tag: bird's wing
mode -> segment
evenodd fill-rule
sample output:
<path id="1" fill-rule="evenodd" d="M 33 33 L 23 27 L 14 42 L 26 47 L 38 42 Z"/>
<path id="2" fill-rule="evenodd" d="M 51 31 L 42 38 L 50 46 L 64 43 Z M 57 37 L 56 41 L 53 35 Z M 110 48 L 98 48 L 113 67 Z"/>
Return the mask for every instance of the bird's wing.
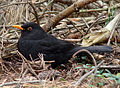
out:
<path id="1" fill-rule="evenodd" d="M 23 42 L 28 45 L 24 45 L 26 46 L 29 45 L 30 48 L 36 50 L 37 52 L 44 53 L 62 53 L 67 51 L 73 48 L 74 46 L 74 45 L 66 41 L 60 40 L 54 40 L 56 41 L 52 40 L 51 41 L 41 40 L 36 40 L 38 41 L 34 40 L 27 40 Z"/>

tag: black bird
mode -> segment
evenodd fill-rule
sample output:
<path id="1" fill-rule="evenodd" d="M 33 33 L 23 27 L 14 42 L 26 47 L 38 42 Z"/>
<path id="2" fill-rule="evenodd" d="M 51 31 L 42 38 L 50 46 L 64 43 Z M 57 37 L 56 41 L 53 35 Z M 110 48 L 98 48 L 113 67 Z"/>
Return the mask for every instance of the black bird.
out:
<path id="1" fill-rule="evenodd" d="M 45 61 L 49 61 L 53 60 L 56 62 L 54 62 L 50 65 L 54 68 L 61 64 L 65 63 L 69 62 L 68 61 L 72 56 L 75 52 L 81 49 L 85 49 L 89 50 L 91 53 L 108 52 L 112 52 L 112 48 L 109 46 L 98 46 L 82 47 L 77 45 L 73 45 L 73 44 L 67 41 L 62 40 L 58 39 L 55 37 L 47 33 L 37 24 L 33 22 L 30 22 L 26 23 L 21 26 L 17 25 L 13 25 L 13 27 L 20 29 L 21 29 L 21 36 L 19 40 L 18 41 L 18 49 L 20 53 L 22 53 L 25 58 L 30 60 L 30 54 L 32 57 L 32 59 L 34 59 L 38 58 L 38 54 L 41 53 L 43 54 L 44 58 Z"/>

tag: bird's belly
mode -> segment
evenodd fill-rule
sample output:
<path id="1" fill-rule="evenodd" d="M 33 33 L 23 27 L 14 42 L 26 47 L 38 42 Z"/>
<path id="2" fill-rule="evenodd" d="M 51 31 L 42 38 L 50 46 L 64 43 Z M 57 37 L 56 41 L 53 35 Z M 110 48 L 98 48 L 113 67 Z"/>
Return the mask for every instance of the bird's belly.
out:
<path id="1" fill-rule="evenodd" d="M 51 53 L 47 54 L 40 52 L 38 52 L 34 50 L 32 50 L 32 52 L 29 50 L 25 50 L 21 49 L 23 50 L 19 49 L 19 52 L 22 53 L 22 54 L 25 58 L 29 60 L 33 59 L 33 60 L 41 57 L 39 57 L 39 54 L 43 54 L 43 59 L 46 61 L 50 61 L 54 60 L 58 58 L 62 58 L 63 57 L 59 54 L 53 54 Z"/>
<path id="2" fill-rule="evenodd" d="M 33 47 L 29 48 L 26 48 L 24 44 L 24 48 L 22 45 L 22 48 L 18 48 L 18 50 L 22 53 L 25 58 L 29 60 L 33 59 L 33 60 L 37 58 L 39 58 L 38 54 L 43 54 L 43 57 L 45 61 L 53 61 L 54 60 L 60 63 L 63 63 L 70 59 L 70 58 L 73 56 L 69 54 L 71 53 L 67 52 L 54 53 L 50 52 L 49 53 L 47 52 L 41 50 L 43 49 L 40 50 L 39 48 L 39 50 Z"/>

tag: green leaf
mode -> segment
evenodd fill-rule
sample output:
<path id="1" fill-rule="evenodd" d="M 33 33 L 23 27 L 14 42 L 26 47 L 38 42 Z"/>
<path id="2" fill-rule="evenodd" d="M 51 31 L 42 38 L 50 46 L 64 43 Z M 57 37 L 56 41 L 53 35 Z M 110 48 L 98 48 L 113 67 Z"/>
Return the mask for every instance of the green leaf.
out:
<path id="1" fill-rule="evenodd" d="M 85 56 L 80 57 L 84 60 L 88 57 L 86 56 Z"/>
<path id="2" fill-rule="evenodd" d="M 104 86 L 104 83 L 99 83 L 98 82 L 99 86 Z"/>
<path id="3" fill-rule="evenodd" d="M 117 73 L 117 77 L 120 77 L 120 73 Z"/>
<path id="4" fill-rule="evenodd" d="M 111 72 L 107 69 L 104 70 L 111 74 Z"/>
<path id="5" fill-rule="evenodd" d="M 87 66 L 91 66 L 91 64 L 86 64 Z"/>
<path id="6" fill-rule="evenodd" d="M 85 72 L 89 72 L 86 68 L 85 71 Z"/>
<path id="7" fill-rule="evenodd" d="M 106 77 L 110 77 L 113 76 L 109 73 L 103 73 L 102 75 Z"/>
<path id="8" fill-rule="evenodd" d="M 83 65 L 84 68 L 90 68 L 86 65 Z"/>
<path id="9" fill-rule="evenodd" d="M 74 69 L 80 69 L 82 67 L 77 67 Z"/>
<path id="10" fill-rule="evenodd" d="M 95 68 L 95 66 L 93 66 L 89 69 L 91 69 Z"/>
<path id="11" fill-rule="evenodd" d="M 94 86 L 95 85 L 89 84 L 89 86 L 93 88 L 98 88 Z"/>
<path id="12" fill-rule="evenodd" d="M 76 63 L 79 65 L 83 65 L 83 63 Z"/>
<path id="13" fill-rule="evenodd" d="M 98 69 L 96 73 L 99 74 L 101 73 Z"/>
<path id="14" fill-rule="evenodd" d="M 99 77 L 104 77 L 100 74 L 97 74 L 94 76 Z"/>
<path id="15" fill-rule="evenodd" d="M 117 80 L 119 80 L 120 78 L 120 77 L 119 77 L 116 75 L 112 75 L 114 74 L 110 75 Z"/>
<path id="16" fill-rule="evenodd" d="M 104 69 L 100 70 L 99 69 L 100 73 L 103 73 Z"/>
<path id="17" fill-rule="evenodd" d="M 97 73 L 98 74 L 102 74 L 103 72 L 103 70 L 97 70 L 96 74 Z"/>
<path id="18" fill-rule="evenodd" d="M 79 60 L 81 58 L 77 57 L 76 56 L 75 60 Z"/>
<path id="19" fill-rule="evenodd" d="M 61 78 L 62 81 L 67 81 L 63 78 Z"/>
<path id="20" fill-rule="evenodd" d="M 116 80 L 116 78 L 112 77 L 110 77 L 110 80 Z"/>
<path id="21" fill-rule="evenodd" d="M 120 79 L 115 81 L 117 81 L 117 84 L 120 84 Z"/>

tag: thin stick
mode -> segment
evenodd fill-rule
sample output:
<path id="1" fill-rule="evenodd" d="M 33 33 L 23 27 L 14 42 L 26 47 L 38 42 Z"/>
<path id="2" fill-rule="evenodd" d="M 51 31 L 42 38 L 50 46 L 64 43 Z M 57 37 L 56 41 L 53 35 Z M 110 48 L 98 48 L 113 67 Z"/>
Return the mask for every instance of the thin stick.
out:
<path id="1" fill-rule="evenodd" d="M 71 42 L 79 42 L 83 39 L 61 39 L 63 40 Z"/>
<path id="2" fill-rule="evenodd" d="M 103 65 L 98 68 L 109 69 L 120 69 L 120 65 L 111 65 L 105 66 Z"/>
<path id="3" fill-rule="evenodd" d="M 41 84 L 45 83 L 45 80 L 34 80 L 32 81 L 20 81 L 22 82 L 17 81 L 9 82 L 1 84 L 0 83 L 0 87 L 11 85 L 18 84 L 18 83 L 22 84 L 27 83 L 41 83 Z"/>
<path id="4" fill-rule="evenodd" d="M 21 57 L 27 64 L 27 67 L 30 72 L 34 75 L 36 76 L 36 78 L 40 80 L 40 79 L 36 73 L 34 71 L 31 66 L 23 55 L 18 51 L 17 52 Z"/>
<path id="5" fill-rule="evenodd" d="M 32 8 L 34 12 L 34 15 L 36 19 L 37 24 L 40 25 L 38 17 L 38 14 L 36 9 L 33 3 L 29 3 Z"/>

